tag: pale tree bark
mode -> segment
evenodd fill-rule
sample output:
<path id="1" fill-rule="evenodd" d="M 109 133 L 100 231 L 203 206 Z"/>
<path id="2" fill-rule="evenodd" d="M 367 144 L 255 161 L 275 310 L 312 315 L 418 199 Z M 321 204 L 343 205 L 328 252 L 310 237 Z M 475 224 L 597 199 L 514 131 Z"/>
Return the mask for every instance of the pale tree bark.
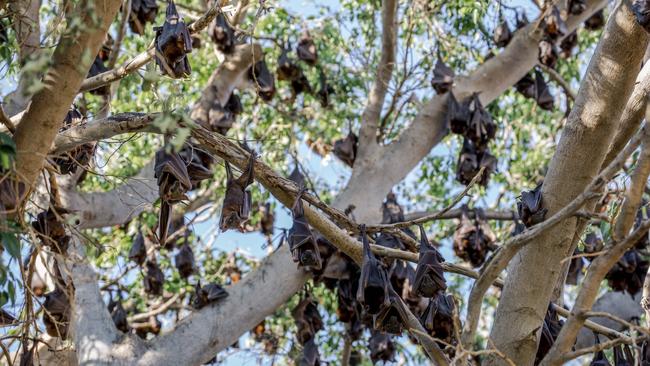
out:
<path id="1" fill-rule="evenodd" d="M 636 74 L 628 71 L 639 69 L 647 43 L 647 34 L 636 22 L 629 8 L 629 2 L 623 1 L 617 5 L 610 17 L 601 40 L 592 58 L 578 93 L 575 105 L 570 115 L 544 181 L 543 190 L 544 204 L 551 216 L 576 197 L 597 174 L 605 158 L 619 119 L 632 90 Z M 576 228 L 576 219 L 571 218 L 554 227 L 525 248 L 513 259 L 508 267 L 508 275 L 498 306 L 490 336 L 495 347 L 504 353 L 517 364 L 525 365 L 532 364 L 536 352 L 539 332 L 554 285 L 560 273 L 561 263 L 572 241 Z M 490 364 L 503 364 L 502 360 L 491 359 Z"/>
<path id="2" fill-rule="evenodd" d="M 78 18 L 78 20 L 72 21 L 61 38 L 52 57 L 52 64 L 43 79 L 44 87 L 34 95 L 13 137 L 17 146 L 16 171 L 18 178 L 30 188 L 43 166 L 46 156 L 68 110 L 97 53 L 103 42 L 106 33 L 120 5 L 119 1 L 80 1 L 70 12 L 69 19 Z"/>

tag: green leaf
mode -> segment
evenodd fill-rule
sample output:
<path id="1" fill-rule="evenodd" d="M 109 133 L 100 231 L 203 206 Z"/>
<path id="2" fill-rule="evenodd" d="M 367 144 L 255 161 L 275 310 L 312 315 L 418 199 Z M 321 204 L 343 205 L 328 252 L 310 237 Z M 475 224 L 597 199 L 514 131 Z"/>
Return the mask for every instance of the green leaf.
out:
<path id="1" fill-rule="evenodd" d="M 20 258 L 20 243 L 17 237 L 14 233 L 5 233 L 0 234 L 2 240 L 2 244 L 4 248 L 6 248 L 8 252 L 12 257 L 16 258 Z"/>

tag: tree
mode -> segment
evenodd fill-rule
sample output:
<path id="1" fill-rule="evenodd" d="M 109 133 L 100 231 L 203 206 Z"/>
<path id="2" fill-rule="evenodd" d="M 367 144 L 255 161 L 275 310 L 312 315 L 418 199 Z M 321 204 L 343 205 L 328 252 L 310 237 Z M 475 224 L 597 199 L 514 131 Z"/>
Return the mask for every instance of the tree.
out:
<path id="1" fill-rule="evenodd" d="M 260 352 L 262 357 L 313 365 L 317 359 L 346 364 L 395 359 L 401 363 L 559 365 L 592 353 L 595 359 L 613 355 L 615 362 L 633 362 L 625 351 L 637 348 L 646 362 L 647 328 L 632 322 L 647 308 L 650 283 L 645 283 L 650 215 L 646 214 L 650 135 L 642 125 L 649 83 L 647 1 L 620 1 L 610 8 L 604 0 L 570 0 L 561 2 L 342 1 L 331 7 L 297 8 L 291 4 L 226 2 L 82 1 L 62 5 L 30 1 L 0 2 L 0 53 L 7 83 L 1 111 L 2 322 L 9 329 L 1 342 L 8 364 L 208 364 L 231 352 Z M 242 232 L 235 235 L 252 243 L 258 230 L 272 250 L 264 258 L 218 248 L 218 233 Z M 312 154 L 324 173 L 305 165 Z M 246 350 L 232 351 L 245 334 Z M 344 171 L 343 184 L 332 176 Z"/>

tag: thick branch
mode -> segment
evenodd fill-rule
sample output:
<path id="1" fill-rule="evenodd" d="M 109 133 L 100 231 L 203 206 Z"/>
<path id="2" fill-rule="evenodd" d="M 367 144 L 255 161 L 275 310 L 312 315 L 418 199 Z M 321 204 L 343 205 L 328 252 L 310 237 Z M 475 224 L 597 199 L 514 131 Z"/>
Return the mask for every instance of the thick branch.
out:
<path id="1" fill-rule="evenodd" d="M 35 94 L 14 136 L 17 148 L 16 166 L 18 178 L 28 186 L 32 185 L 43 166 L 45 157 L 66 115 L 93 60 L 92 56 L 97 54 L 107 31 L 120 5 L 119 1 L 103 1 L 94 2 L 80 1 L 70 15 L 72 17 L 79 17 L 80 22 L 71 22 L 56 48 L 52 57 L 52 65 L 43 79 L 44 88 Z"/>
<path id="2" fill-rule="evenodd" d="M 382 43 L 381 56 L 377 69 L 375 80 L 369 93 L 366 105 L 361 117 L 361 123 L 359 153 L 358 159 L 362 160 L 370 156 L 377 146 L 377 131 L 382 109 L 392 75 L 395 63 L 397 43 L 397 18 L 398 0 L 387 0 L 382 2 Z"/>

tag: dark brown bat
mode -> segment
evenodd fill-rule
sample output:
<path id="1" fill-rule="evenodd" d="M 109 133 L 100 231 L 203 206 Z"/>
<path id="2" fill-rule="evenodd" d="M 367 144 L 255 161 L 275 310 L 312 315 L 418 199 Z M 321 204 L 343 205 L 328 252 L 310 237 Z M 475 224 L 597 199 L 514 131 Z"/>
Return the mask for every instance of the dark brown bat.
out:
<path id="1" fill-rule="evenodd" d="M 299 342 L 303 345 L 314 338 L 315 334 L 323 328 L 323 323 L 316 304 L 311 297 L 307 296 L 299 302 L 297 306 L 292 311 L 292 316 L 296 325 L 298 330 L 296 335 Z"/>
<path id="2" fill-rule="evenodd" d="M 162 27 L 153 27 L 156 33 L 155 46 L 156 51 L 155 56 L 156 62 L 160 68 L 163 75 L 168 75 L 173 78 L 179 78 L 189 76 L 191 69 L 187 56 L 192 50 L 192 40 L 188 29 L 186 25 L 179 15 L 173 1 L 170 1 L 167 6 L 165 22 Z"/>
<path id="3" fill-rule="evenodd" d="M 233 91 L 230 96 L 225 106 L 225 110 L 231 113 L 236 116 L 237 115 L 241 114 L 243 111 L 243 107 L 239 96 Z"/>
<path id="4" fill-rule="evenodd" d="M 530 227 L 544 221 L 548 209 L 544 208 L 542 193 L 542 185 L 540 182 L 535 189 L 528 191 L 522 191 L 521 195 L 518 197 L 517 208 L 519 217 L 526 227 Z"/>
<path id="5" fill-rule="evenodd" d="M 535 83 L 535 79 L 528 73 L 515 84 L 515 89 L 525 97 L 531 99 L 535 98 L 536 94 Z"/>
<path id="6" fill-rule="evenodd" d="M 431 80 L 431 84 L 435 91 L 439 94 L 443 94 L 451 90 L 453 83 L 455 75 L 454 71 L 443 62 L 439 59 L 438 59 L 434 68 L 433 73 L 433 77 Z"/>
<path id="7" fill-rule="evenodd" d="M 104 64 L 104 60 L 98 55 L 91 66 L 87 75 L 87 78 L 95 76 L 107 71 L 109 70 Z M 101 87 L 96 88 L 89 91 L 91 94 L 98 95 L 108 95 L 110 92 L 110 85 L 106 85 Z"/>
<path id="8" fill-rule="evenodd" d="M 422 225 L 419 224 L 421 240 L 420 238 L 419 258 L 412 290 L 418 295 L 426 297 L 434 297 L 439 292 L 447 289 L 443 268 L 440 264 L 444 259 L 437 249 L 431 246 L 427 238 L 426 233 Z"/>
<path id="9" fill-rule="evenodd" d="M 410 264 L 405 261 L 397 259 L 393 261 L 389 274 L 390 283 L 397 294 L 401 295 L 405 302 L 408 304 L 411 299 L 412 286 L 415 276 L 415 271 Z"/>
<path id="10" fill-rule="evenodd" d="M 157 180 L 161 202 L 159 218 L 159 243 L 165 246 L 169 224 L 169 219 L 171 212 L 171 205 L 187 199 L 185 193 L 193 187 L 185 163 L 178 153 L 167 153 L 164 148 L 155 153 L 155 161 L 154 176 Z"/>
<path id="11" fill-rule="evenodd" d="M 47 211 L 40 212 L 37 216 L 36 220 L 31 223 L 32 226 L 36 232 L 38 237 L 43 245 L 50 247 L 55 253 L 61 254 L 66 252 L 70 239 L 65 230 L 64 222 L 61 220 L 59 215 L 67 213 L 69 212 L 67 210 L 60 208 L 54 208 L 50 207 Z"/>
<path id="12" fill-rule="evenodd" d="M 366 232 L 365 225 L 361 225 L 360 229 L 361 239 L 363 243 L 363 261 L 356 299 L 366 312 L 371 315 L 376 315 L 385 307 L 389 305 L 388 290 L 388 282 L 386 270 L 381 262 L 375 257 L 370 248 Z"/>
<path id="13" fill-rule="evenodd" d="M 593 232 L 586 234 L 584 241 L 584 252 L 587 254 L 592 254 L 600 251 L 604 248 L 604 244 L 603 240 L 599 235 Z M 597 256 L 592 255 L 584 257 L 588 260 L 591 261 L 597 257 Z"/>
<path id="14" fill-rule="evenodd" d="M 310 83 L 306 76 L 301 72 L 300 76 L 290 82 L 291 87 L 292 91 L 292 97 L 294 100 L 296 96 L 305 92 L 311 94 L 312 90 Z"/>
<path id="15" fill-rule="evenodd" d="M 481 209 L 474 209 L 474 213 L 475 219 L 472 221 L 469 216 L 469 210 L 466 204 L 461 207 L 461 220 L 455 231 L 453 239 L 453 247 L 456 255 L 462 259 L 471 263 L 473 267 L 479 267 L 484 263 L 489 251 L 495 249 L 494 242 L 496 241 L 496 237 L 485 220 Z"/>
<path id="16" fill-rule="evenodd" d="M 195 263 L 194 254 L 191 247 L 186 242 L 180 249 L 175 258 L 175 265 L 179 272 L 182 278 L 186 278 L 190 276 L 194 271 L 194 267 Z"/>
<path id="17" fill-rule="evenodd" d="M 294 263 L 298 263 L 299 266 L 314 270 L 318 270 L 322 269 L 322 260 L 320 255 L 320 251 L 318 247 L 314 236 L 305 217 L 301 198 L 300 200 L 300 193 L 297 197 L 292 210 L 293 221 L 292 226 L 288 233 L 288 242 Z"/>
<path id="18" fill-rule="evenodd" d="M 566 279 L 566 284 L 577 285 L 580 277 L 581 277 L 584 266 L 584 261 L 582 257 L 575 257 L 571 259 L 571 260 Z M 581 255 L 580 249 L 579 251 L 577 247 L 574 251 L 573 256 Z"/>
<path id="19" fill-rule="evenodd" d="M 559 334 L 562 327 L 563 323 L 559 318 L 555 310 L 549 306 L 542 326 L 542 330 L 535 362 L 536 366 L 543 359 L 551 348 L 555 340 Z"/>
<path id="20" fill-rule="evenodd" d="M 448 100 L 448 112 L 447 112 L 449 124 L 451 131 L 456 134 L 464 134 L 467 129 L 469 123 L 472 116 L 470 105 L 472 101 L 472 98 L 468 98 L 461 102 L 460 104 L 452 93 L 450 93 Z"/>
<path id="21" fill-rule="evenodd" d="M 601 9 L 589 18 L 584 22 L 585 29 L 592 30 L 592 31 L 597 30 L 603 27 L 605 23 L 605 18 L 603 9 Z"/>
<path id="22" fill-rule="evenodd" d="M 385 333 L 375 330 L 371 330 L 371 335 L 369 339 L 368 346 L 370 351 L 370 355 L 373 365 L 379 361 L 388 362 L 394 362 L 395 355 L 396 349 L 395 345 L 391 338 L 391 336 Z"/>
<path id="23" fill-rule="evenodd" d="M 294 166 L 294 168 L 288 177 L 288 179 L 292 181 L 300 188 L 305 187 L 305 183 L 306 179 L 304 175 L 302 174 L 300 170 L 297 161 Z"/>
<path id="24" fill-rule="evenodd" d="M 562 40 L 559 47 L 560 49 L 560 56 L 566 59 L 571 57 L 573 50 L 578 44 L 578 38 L 577 33 L 578 32 L 574 31 Z"/>
<path id="25" fill-rule="evenodd" d="M 557 62 L 558 56 L 558 52 L 556 47 L 552 41 L 545 39 L 540 41 L 538 45 L 538 59 L 540 63 L 551 68 L 555 68 Z"/>
<path id="26" fill-rule="evenodd" d="M 256 63 L 249 71 L 249 79 L 255 86 L 257 91 L 257 95 L 263 100 L 268 102 L 272 100 L 274 96 L 276 91 L 275 86 L 275 81 L 273 76 L 270 72 L 266 63 L 263 59 Z"/>
<path id="27" fill-rule="evenodd" d="M 251 198 L 251 193 L 245 189 L 254 181 L 254 167 L 255 155 L 253 152 L 249 158 L 246 170 L 243 171 L 239 178 L 234 178 L 230 165 L 226 160 L 225 165 L 227 176 L 227 180 L 226 193 L 223 202 L 220 224 L 220 230 L 225 231 L 231 229 L 236 229 L 242 232 L 242 226 L 249 218 L 252 203 Z"/>
<path id="28" fill-rule="evenodd" d="M 129 25 L 132 32 L 140 35 L 144 34 L 146 23 L 154 23 L 158 10 L 158 6 L 156 0 L 131 0 L 131 9 L 129 21 Z"/>
<path id="29" fill-rule="evenodd" d="M 405 221 L 404 215 L 403 208 L 398 204 L 396 196 L 392 191 L 387 195 L 386 199 L 382 205 L 382 224 L 391 224 Z"/>
<path id="30" fill-rule="evenodd" d="M 144 236 L 140 230 L 138 230 L 138 234 L 133 241 L 128 255 L 129 259 L 140 265 L 144 263 L 146 256 L 146 249 Z"/>
<path id="31" fill-rule="evenodd" d="M 260 222 L 260 232 L 264 235 L 268 236 L 272 236 L 274 232 L 274 228 L 275 218 L 273 209 L 270 202 L 266 202 L 265 204 L 259 206 L 259 211 L 261 215 Z"/>
<path id="32" fill-rule="evenodd" d="M 298 78 L 302 75 L 302 71 L 300 67 L 294 61 L 289 55 L 290 50 L 286 48 L 283 48 L 277 62 L 277 67 L 276 72 L 278 80 L 289 81 L 294 80 Z"/>
<path id="33" fill-rule="evenodd" d="M 569 0 L 567 8 L 568 8 L 569 14 L 574 15 L 579 15 L 583 13 L 586 9 L 587 5 L 585 1 L 586 0 Z"/>
<path id="34" fill-rule="evenodd" d="M 313 339 L 311 339 L 303 345 L 303 352 L 301 357 L 296 366 L 320 366 L 321 364 L 319 352 L 318 348 Z"/>
<path id="35" fill-rule="evenodd" d="M 649 264 L 640 254 L 637 249 L 632 249 L 627 251 L 610 270 L 607 274 L 606 277 L 611 288 L 615 291 L 626 291 L 634 296 L 641 290 Z"/>
<path id="36" fill-rule="evenodd" d="M 439 292 L 435 297 L 430 299 L 428 307 L 422 315 L 420 321 L 424 328 L 432 334 L 436 338 L 440 339 L 449 343 L 452 339 L 454 333 L 453 314 L 455 303 L 452 295 L 447 295 L 443 292 Z"/>
<path id="37" fill-rule="evenodd" d="M 568 32 L 566 24 L 562 18 L 559 10 L 557 6 L 553 6 L 550 12 L 545 15 L 543 19 L 542 26 L 546 36 L 548 36 L 551 40 L 555 40 L 562 36 L 566 35 Z"/>
<path id="38" fill-rule="evenodd" d="M 612 366 L 602 350 L 595 353 L 593 358 L 589 366 Z M 600 344 L 599 335 L 594 333 L 595 343 L 596 345 Z M 642 366 L 647 366 L 646 364 L 642 363 Z M 644 341 L 644 347 L 646 343 Z M 642 353 L 643 355 L 643 350 Z"/>
<path id="39" fill-rule="evenodd" d="M 334 155 L 342 161 L 348 166 L 353 167 L 357 152 L 358 146 L 358 137 L 354 133 L 350 132 L 346 138 L 337 140 L 334 143 Z"/>
<path id="40" fill-rule="evenodd" d="M 179 154 L 181 158 L 185 163 L 188 176 L 192 185 L 191 190 L 197 189 L 200 182 L 207 179 L 212 178 L 213 174 L 211 167 L 214 161 L 214 159 L 206 152 L 191 143 L 185 143 Z"/>
<path id="41" fill-rule="evenodd" d="M 456 180 L 465 185 L 469 184 L 474 177 L 479 171 L 479 156 L 473 143 L 465 137 L 463 141 L 463 146 L 459 154 L 459 157 L 457 163 Z"/>
<path id="42" fill-rule="evenodd" d="M 649 366 L 650 364 L 650 345 L 648 341 L 647 340 L 643 342 L 641 349 L 640 358 L 641 356 L 641 366 Z"/>
<path id="43" fill-rule="evenodd" d="M 322 108 L 328 108 L 330 101 L 330 95 L 334 94 L 335 92 L 334 88 L 330 85 L 325 74 L 322 68 L 319 73 L 320 88 L 317 94 L 320 104 Z"/>
<path id="44" fill-rule="evenodd" d="M 155 261 L 147 260 L 145 264 L 145 271 L 143 279 L 143 283 L 145 292 L 151 295 L 158 296 L 162 295 L 164 280 L 164 275 L 159 267 Z"/>
<path id="45" fill-rule="evenodd" d="M 233 52 L 235 45 L 235 31 L 230 25 L 225 15 L 221 12 L 219 12 L 216 17 L 211 23 L 208 29 L 208 32 L 216 45 L 218 50 L 225 54 L 230 54 Z"/>
<path id="46" fill-rule="evenodd" d="M 384 332 L 397 335 L 402 334 L 403 326 L 408 320 L 407 312 L 399 296 L 391 286 L 389 286 L 389 305 L 381 310 L 374 318 L 374 329 Z"/>
<path id="47" fill-rule="evenodd" d="M 42 307 L 46 310 L 43 314 L 43 323 L 45 324 L 47 333 L 51 336 L 66 339 L 68 334 L 68 330 L 70 313 L 70 301 L 65 291 L 58 287 L 55 290 L 45 295 L 45 300 Z"/>
<path id="48" fill-rule="evenodd" d="M 618 345 L 613 348 L 614 360 L 614 365 L 619 366 L 636 366 L 635 358 L 633 354 L 628 345 Z"/>
<path id="49" fill-rule="evenodd" d="M 478 94 L 474 94 L 472 97 L 472 115 L 467 126 L 467 128 L 464 135 L 472 141 L 476 147 L 478 151 L 483 151 L 487 148 L 488 142 L 495 137 L 497 128 L 490 114 L 485 110 L 480 101 Z"/>
<path id="50" fill-rule="evenodd" d="M 90 161 L 94 155 L 96 143 L 87 143 L 76 147 L 71 150 L 59 155 L 53 157 L 54 163 L 58 166 L 60 174 L 68 174 L 75 173 L 79 167 L 85 168 L 89 166 Z M 85 121 L 85 117 L 77 108 L 74 104 L 73 104 L 66 115 L 63 122 L 60 132 L 62 132 L 72 127 L 81 125 Z"/>
<path id="51" fill-rule="evenodd" d="M 208 125 L 210 130 L 224 135 L 231 129 L 235 121 L 235 115 L 228 110 L 220 104 L 218 100 L 214 100 L 207 112 L 207 119 Z"/>
<path id="52" fill-rule="evenodd" d="M 210 283 L 203 287 L 201 287 L 200 280 L 195 287 L 195 293 L 193 297 L 192 303 L 192 307 L 198 310 L 209 304 L 214 303 L 224 298 L 228 297 L 228 293 L 224 288 L 219 285 L 215 283 Z"/>
<path id="53" fill-rule="evenodd" d="M 493 35 L 493 40 L 496 46 L 500 48 L 506 47 L 512 38 L 512 34 L 506 20 L 502 19 L 498 26 L 495 29 Z"/>
<path id="54" fill-rule="evenodd" d="M 550 91 L 548 85 L 544 79 L 543 75 L 537 69 L 535 72 L 535 89 L 536 91 L 535 98 L 538 105 L 541 108 L 545 110 L 552 111 L 554 106 L 554 98 Z"/>
<path id="55" fill-rule="evenodd" d="M 111 300 L 108 306 L 108 310 L 117 329 L 125 333 L 129 332 L 129 327 L 127 321 L 127 313 L 123 307 L 120 301 L 115 301 Z"/>
<path id="56" fill-rule="evenodd" d="M 308 30 L 305 29 L 303 32 L 296 48 L 296 52 L 299 59 L 307 63 L 308 65 L 313 66 L 318 62 L 318 56 L 316 46 L 313 40 L 310 35 Z"/>

